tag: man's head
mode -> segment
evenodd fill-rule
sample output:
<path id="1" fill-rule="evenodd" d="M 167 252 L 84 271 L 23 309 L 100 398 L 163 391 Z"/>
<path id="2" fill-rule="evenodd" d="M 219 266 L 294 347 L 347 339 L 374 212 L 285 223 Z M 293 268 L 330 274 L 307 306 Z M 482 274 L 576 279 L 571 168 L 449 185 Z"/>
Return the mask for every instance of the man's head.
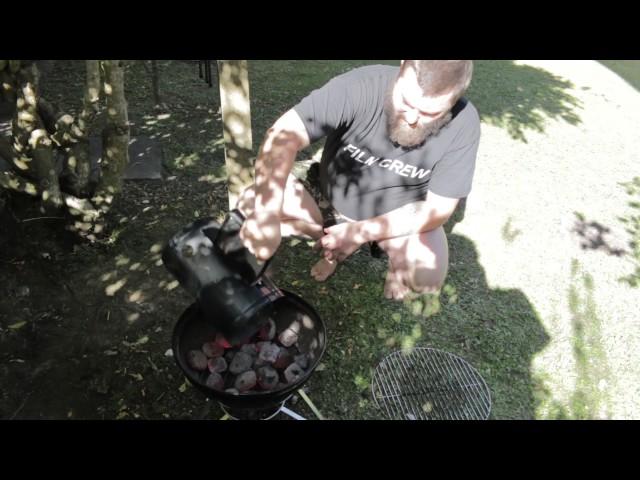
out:
<path id="1" fill-rule="evenodd" d="M 385 110 L 387 117 L 389 138 L 395 143 L 405 147 L 414 147 L 423 143 L 430 135 L 434 135 L 451 120 L 451 109 L 468 88 L 472 75 L 473 65 L 471 60 L 406 60 L 402 62 L 398 77 L 385 99 Z"/>

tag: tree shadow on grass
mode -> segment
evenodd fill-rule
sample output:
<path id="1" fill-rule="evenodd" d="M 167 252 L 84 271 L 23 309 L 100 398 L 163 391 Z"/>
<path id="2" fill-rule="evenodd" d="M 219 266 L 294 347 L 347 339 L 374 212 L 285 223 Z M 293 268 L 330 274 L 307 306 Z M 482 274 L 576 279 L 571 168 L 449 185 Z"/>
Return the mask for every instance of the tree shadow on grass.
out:
<path id="1" fill-rule="evenodd" d="M 583 250 L 596 250 L 601 251 L 613 256 L 619 257 L 628 253 L 625 249 L 615 245 L 613 241 L 608 237 L 612 234 L 610 228 L 596 221 L 587 221 L 587 219 L 581 212 L 574 212 L 575 218 L 574 225 L 571 231 L 579 237 L 580 241 L 580 245 Z"/>
<path id="2" fill-rule="evenodd" d="M 409 302 L 409 307 L 420 320 L 422 331 L 421 343 L 459 355 L 471 363 L 484 378 L 491 392 L 493 406 L 491 418 L 510 419 L 535 419 L 536 405 L 536 383 L 531 374 L 531 364 L 534 356 L 547 345 L 549 338 L 534 308 L 522 291 L 515 289 L 490 288 L 487 283 L 485 272 L 479 261 L 476 247 L 471 239 L 451 232 L 448 236 L 450 249 L 450 271 L 446 282 L 439 296 L 425 296 Z"/>
<path id="3" fill-rule="evenodd" d="M 575 86 L 569 81 L 542 69 L 526 65 L 517 65 L 513 61 L 499 60 L 474 62 L 474 77 L 467 95 L 477 108 L 482 121 L 505 129 L 513 139 L 527 143 L 525 129 L 543 133 L 548 119 L 561 120 L 575 126 L 582 122 L 576 111 L 582 107 L 581 102 L 567 91 Z"/>

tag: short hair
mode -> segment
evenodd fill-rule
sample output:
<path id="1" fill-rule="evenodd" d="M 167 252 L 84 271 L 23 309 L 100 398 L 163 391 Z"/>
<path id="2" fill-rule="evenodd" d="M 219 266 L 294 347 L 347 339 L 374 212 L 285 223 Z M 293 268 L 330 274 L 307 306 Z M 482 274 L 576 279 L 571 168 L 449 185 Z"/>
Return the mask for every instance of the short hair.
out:
<path id="1" fill-rule="evenodd" d="M 470 60 L 405 60 L 401 67 L 401 74 L 409 67 L 413 68 L 416 73 L 418 83 L 425 95 L 433 96 L 445 94 L 451 91 L 454 91 L 453 104 L 464 94 L 470 85 L 473 71 L 473 62 Z"/>

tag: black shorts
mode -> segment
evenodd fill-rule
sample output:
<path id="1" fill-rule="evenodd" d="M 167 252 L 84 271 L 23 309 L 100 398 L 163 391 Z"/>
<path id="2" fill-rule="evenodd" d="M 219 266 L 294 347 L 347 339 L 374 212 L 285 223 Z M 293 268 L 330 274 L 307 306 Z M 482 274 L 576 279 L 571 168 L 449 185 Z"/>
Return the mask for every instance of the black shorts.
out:
<path id="1" fill-rule="evenodd" d="M 323 223 L 324 228 L 351 221 L 336 210 L 324 196 L 322 193 L 321 189 L 319 173 L 319 163 L 312 163 L 307 172 L 306 177 L 298 179 L 313 198 L 318 206 L 322 215 Z"/>
<path id="2" fill-rule="evenodd" d="M 323 229 L 335 225 L 352 221 L 336 210 L 324 196 L 321 191 L 319 171 L 319 163 L 312 163 L 307 172 L 306 177 L 298 179 L 309 193 L 315 201 L 319 208 L 322 216 L 323 224 Z M 386 254 L 376 242 L 368 242 L 369 251 L 373 257 L 380 258 Z"/>

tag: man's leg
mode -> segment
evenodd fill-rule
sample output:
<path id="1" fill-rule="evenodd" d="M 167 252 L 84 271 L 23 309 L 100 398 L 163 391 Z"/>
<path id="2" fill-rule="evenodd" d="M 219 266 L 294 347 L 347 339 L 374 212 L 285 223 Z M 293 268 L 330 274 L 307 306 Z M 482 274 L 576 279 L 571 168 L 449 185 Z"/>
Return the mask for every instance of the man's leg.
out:
<path id="1" fill-rule="evenodd" d="M 389 268 L 386 279 L 384 293 L 386 298 L 401 300 L 411 291 L 419 293 L 432 293 L 438 291 L 444 283 L 448 269 L 448 244 L 444 229 L 440 227 L 429 232 L 390 239 L 379 242 L 380 247 L 386 251 L 389 256 Z"/>

